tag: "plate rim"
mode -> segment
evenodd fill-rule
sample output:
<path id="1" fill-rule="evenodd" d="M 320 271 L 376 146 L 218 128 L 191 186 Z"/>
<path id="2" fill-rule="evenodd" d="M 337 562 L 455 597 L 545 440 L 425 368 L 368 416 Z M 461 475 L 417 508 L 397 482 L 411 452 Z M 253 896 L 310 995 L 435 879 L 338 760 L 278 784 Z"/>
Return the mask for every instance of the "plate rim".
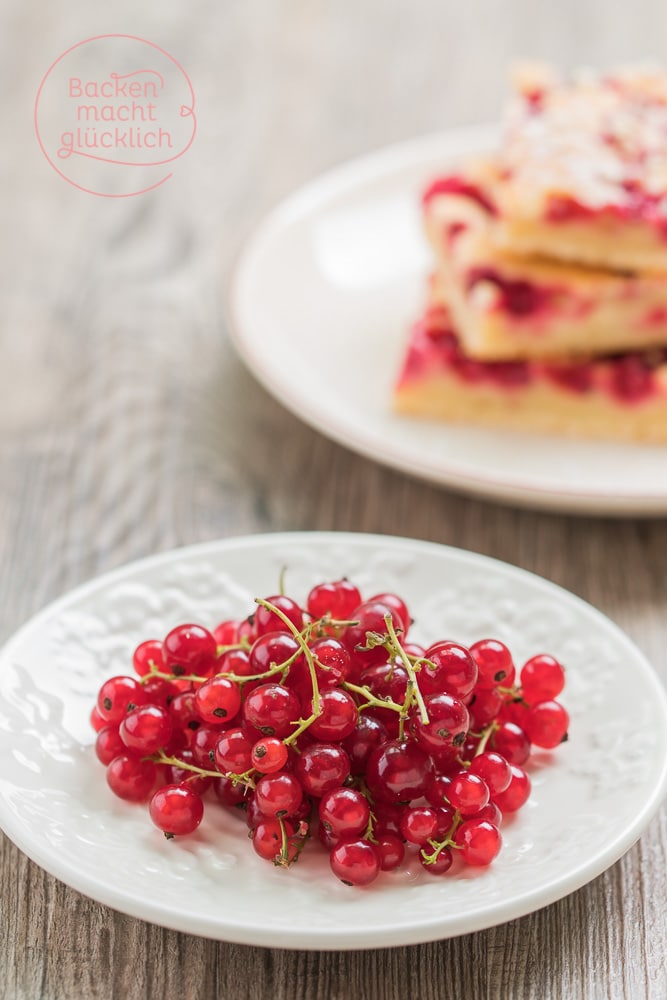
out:
<path id="1" fill-rule="evenodd" d="M 474 474 L 451 463 L 436 469 L 428 461 L 412 458 L 407 464 L 402 453 L 378 453 L 376 443 L 364 438 L 351 443 L 344 427 L 332 423 L 314 407 L 292 406 L 285 402 L 280 380 L 253 347 L 255 338 L 248 336 L 242 319 L 243 283 L 252 267 L 252 258 L 281 226 L 303 217 L 309 208 L 325 206 L 329 200 L 379 174 L 385 175 L 418 163 L 444 146 L 481 147 L 490 145 L 499 132 L 497 121 L 456 126 L 391 143 L 343 161 L 314 176 L 283 197 L 254 224 L 238 246 L 225 282 L 224 309 L 231 341 L 249 371 L 277 402 L 315 430 L 347 449 L 397 471 L 454 491 L 488 500 L 524 507 L 568 514 L 648 517 L 667 516 L 667 491 L 632 493 L 540 486 L 518 475 L 510 478 Z M 443 156 L 459 155 L 444 151 Z"/>
<path id="2" fill-rule="evenodd" d="M 442 929 L 435 918 L 408 927 L 382 928 L 381 939 L 370 938 L 360 947 L 357 939 L 327 943 L 327 937 L 341 932 L 318 928 L 311 929 L 309 940 L 295 943 L 285 929 L 276 929 L 274 941 L 253 940 L 250 923 L 220 924 L 213 930 L 207 915 L 194 915 L 186 926 L 176 911 L 149 900 L 137 901 L 111 884 L 92 882 L 87 874 L 78 879 L 69 861 L 62 863 L 57 853 L 44 850 L 32 840 L 26 847 L 24 824 L 12 822 L 14 816 L 5 810 L 0 812 L 0 827 L 13 844 L 44 870 L 84 896 L 133 917 L 181 932 L 234 943 L 292 950 L 358 950 L 404 946 L 449 938 L 483 930 L 520 918 L 552 904 L 588 884 L 613 865 L 637 842 L 661 807 L 667 792 L 667 752 L 649 797 L 619 838 L 585 863 L 578 865 L 565 877 L 559 877 L 524 894 L 508 915 L 508 905 L 501 900 L 474 910 L 464 919 L 462 929 Z M 405 536 L 360 532 L 318 530 L 268 532 L 219 538 L 174 548 L 136 559 L 87 580 L 56 598 L 19 626 L 0 649 L 0 671 L 25 635 L 71 604 L 107 588 L 130 574 L 148 572 L 171 560 L 204 558 L 227 549 L 267 549 L 306 541 L 337 545 L 393 546 L 397 550 L 425 550 L 444 558 L 481 567 L 492 565 L 503 573 L 521 579 L 542 593 L 557 592 L 559 598 L 578 607 L 634 652 L 649 692 L 660 704 L 660 710 L 667 719 L 667 692 L 657 672 L 641 649 L 612 619 L 578 595 L 540 575 L 500 559 L 438 542 Z M 4 795 L 0 792 L 0 803 L 4 804 Z"/>

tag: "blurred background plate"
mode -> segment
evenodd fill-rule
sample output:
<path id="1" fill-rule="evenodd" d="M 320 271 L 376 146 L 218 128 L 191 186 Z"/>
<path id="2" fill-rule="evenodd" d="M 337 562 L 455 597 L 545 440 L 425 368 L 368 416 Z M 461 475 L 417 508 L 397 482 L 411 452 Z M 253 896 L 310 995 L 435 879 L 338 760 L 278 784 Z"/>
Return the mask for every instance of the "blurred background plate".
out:
<path id="1" fill-rule="evenodd" d="M 491 126 L 455 130 L 393 146 L 327 173 L 284 201 L 257 228 L 241 254 L 231 282 L 229 309 L 235 345 L 250 369 L 271 393 L 307 423 L 344 445 L 379 462 L 451 488 L 520 505 L 567 512 L 645 515 L 667 513 L 667 450 L 658 446 L 592 442 L 449 425 L 400 417 L 392 412 L 392 391 L 410 325 L 422 308 L 430 257 L 421 229 L 419 197 L 426 182 L 464 157 L 492 148 L 497 131 Z"/>

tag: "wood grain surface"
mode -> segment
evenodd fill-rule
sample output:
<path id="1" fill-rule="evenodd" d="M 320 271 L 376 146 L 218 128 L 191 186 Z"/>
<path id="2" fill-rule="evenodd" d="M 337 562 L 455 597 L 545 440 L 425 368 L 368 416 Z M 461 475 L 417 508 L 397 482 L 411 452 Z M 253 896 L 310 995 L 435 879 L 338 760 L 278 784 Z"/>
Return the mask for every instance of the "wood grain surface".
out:
<path id="1" fill-rule="evenodd" d="M 667 9 L 662 1 L 561 0 L 557 5 L 525 0 L 366 0 L 358 4 L 295 0 L 169 0 L 98 5 L 76 0 L 3 0 L 0 4 L 0 99 L 2 111 L 0 214 L 0 641 L 49 600 L 91 576 L 140 556 L 198 540 L 283 529 L 341 529 L 402 534 L 463 546 L 532 570 L 584 597 L 621 625 L 667 678 L 667 521 L 570 517 L 522 511 L 458 496 L 374 465 L 318 435 L 266 394 L 244 368 L 228 342 L 224 286 L 241 240 L 275 201 L 321 170 L 395 140 L 497 115 L 509 62 L 521 56 L 547 58 L 563 66 L 606 65 L 650 56 L 667 61 Z M 201 998 L 312 1000 L 626 998 L 667 998 L 667 813 L 664 808 L 637 845 L 602 877 L 553 906 L 484 933 L 408 948 L 336 954 L 270 950 L 213 942 L 142 923 L 90 901 L 45 873 L 0 837 L 0 997 L 10 1000 Z M 165 47 L 188 69 L 197 95 L 199 135 L 167 184 L 149 195 L 115 200 L 93 197 L 66 184 L 46 163 L 34 138 L 32 111 L 39 80 L 57 54 L 86 37 L 108 31 L 139 35 Z"/>

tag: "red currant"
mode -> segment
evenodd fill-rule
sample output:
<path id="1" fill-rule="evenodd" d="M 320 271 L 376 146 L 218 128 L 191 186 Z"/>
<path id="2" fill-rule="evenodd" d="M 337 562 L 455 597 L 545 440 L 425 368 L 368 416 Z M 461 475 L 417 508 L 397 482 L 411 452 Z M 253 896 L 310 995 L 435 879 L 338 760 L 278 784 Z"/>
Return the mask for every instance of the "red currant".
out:
<path id="1" fill-rule="evenodd" d="M 331 583 L 325 583 L 319 584 L 312 588 L 306 602 L 308 612 L 313 618 L 318 619 L 328 616 L 339 621 L 350 619 L 354 611 L 361 602 L 361 593 L 355 586 L 345 579 Z"/>
<path id="2" fill-rule="evenodd" d="M 421 664 L 418 676 L 419 687 L 424 694 L 447 693 L 465 701 L 471 693 L 477 681 L 478 668 L 469 650 L 461 644 L 446 640 L 435 643 L 426 649 L 425 656 L 431 662 Z"/>
<path id="3" fill-rule="evenodd" d="M 97 713 L 106 723 L 119 724 L 127 713 L 146 701 L 145 693 L 140 683 L 130 676 L 115 676 L 105 682 L 100 689 L 97 700 Z"/>
<path id="4" fill-rule="evenodd" d="M 379 853 L 373 844 L 366 840 L 352 839 L 343 839 L 332 850 L 330 856 L 330 863 L 333 873 L 343 882 L 348 885 L 364 886 L 369 884 L 377 878 L 380 870 L 380 860 Z"/>
<path id="5" fill-rule="evenodd" d="M 481 688 L 489 688 L 501 685 L 507 687 L 511 686 L 515 673 L 515 669 L 510 652 L 506 645 L 496 639 L 484 639 L 476 642 L 469 648 L 478 668 L 477 686 Z"/>
<path id="6" fill-rule="evenodd" d="M 267 683 L 256 688 L 248 694 L 243 705 L 243 718 L 251 725 L 265 735 L 282 738 L 288 736 L 297 723 L 301 713 L 299 699 L 293 691 L 283 685 Z"/>
<path id="7" fill-rule="evenodd" d="M 454 841 L 461 850 L 462 858 L 466 864 L 478 866 L 486 866 L 490 864 L 500 851 L 502 840 L 500 832 L 496 826 L 486 820 L 469 819 L 458 827 L 454 835 Z"/>
<path id="8" fill-rule="evenodd" d="M 319 817 L 321 822 L 335 835 L 339 838 L 343 836 L 362 834 L 366 829 L 370 819 L 370 807 L 366 798 L 358 791 L 352 788 L 338 787 L 326 793 L 321 799 L 319 805 Z"/>
<path id="9" fill-rule="evenodd" d="M 162 649 L 164 661 L 170 671 L 175 674 L 191 674 L 205 676 L 213 667 L 217 652 L 217 644 L 213 635 L 205 628 L 196 624 L 184 624 L 172 629 L 164 639 Z"/>
<path id="10" fill-rule="evenodd" d="M 303 796 L 302 786 L 294 776 L 286 772 L 277 772 L 277 773 L 264 776 L 258 782 L 255 789 L 255 797 L 258 807 L 265 815 L 272 817 L 291 816 L 296 812 L 301 804 Z"/>
<path id="11" fill-rule="evenodd" d="M 164 663 L 162 653 L 162 643 L 158 640 L 146 640 L 139 645 L 135 650 L 133 654 L 133 666 L 136 673 L 140 676 L 145 676 L 155 669 L 160 671 L 164 670 Z"/>
<path id="12" fill-rule="evenodd" d="M 204 809 L 202 799 L 190 785 L 180 784 L 168 784 L 157 790 L 151 799 L 149 807 L 150 816 L 154 824 L 169 837 L 177 835 L 186 835 L 194 832 L 202 821 Z"/>
<path id="13" fill-rule="evenodd" d="M 254 623 L 257 636 L 273 632 L 292 632 L 289 627 L 277 613 L 259 604 L 254 617 Z M 284 595 L 277 595 L 266 598 L 266 602 L 276 607 L 294 626 L 299 631 L 303 630 L 303 614 L 298 604 L 292 599 Z"/>
<path id="14" fill-rule="evenodd" d="M 565 682 L 565 672 L 561 664 L 552 656 L 545 654 L 540 654 L 530 658 L 523 666 L 520 673 L 520 681 L 524 698 L 529 703 L 544 701 L 556 698 L 562 692 Z"/>
<path id="15" fill-rule="evenodd" d="M 240 711 L 241 705 L 241 692 L 238 684 L 224 677 L 216 676 L 204 683 L 196 692 L 194 702 L 196 711 L 204 722 L 213 723 L 228 722 L 234 719 Z"/>
<path id="16" fill-rule="evenodd" d="M 120 737 L 127 748 L 143 755 L 150 755 L 166 747 L 172 736 L 172 721 L 168 710 L 154 705 L 143 705 L 133 710 L 126 715 L 121 723 L 119 731 Z"/>
<path id="17" fill-rule="evenodd" d="M 558 702 L 554 700 L 549 700 L 534 704 L 527 714 L 525 722 L 525 729 L 528 739 L 537 746 L 547 749 L 553 749 L 568 738 L 569 716 L 565 708 Z"/>
<path id="18" fill-rule="evenodd" d="M 265 774 L 274 773 L 284 768 L 288 759 L 288 749 L 282 741 L 276 737 L 267 736 L 253 745 L 251 753 L 251 766 Z"/>
<path id="19" fill-rule="evenodd" d="M 301 784 L 306 794 L 316 797 L 321 797 L 329 791 L 342 785 L 350 773 L 350 761 L 348 756 L 341 746 L 336 744 L 314 743 L 303 750 L 296 760 L 294 766 L 294 774 Z"/>
<path id="20" fill-rule="evenodd" d="M 156 765 L 150 761 L 145 761 L 133 754 L 126 753 L 116 757 L 108 764 L 106 775 L 108 784 L 115 795 L 128 801 L 142 802 L 148 799 L 155 785 L 158 773 Z"/>
<path id="21" fill-rule="evenodd" d="M 500 809 L 503 814 L 517 811 L 523 806 L 530 796 L 531 786 L 530 778 L 524 769 L 517 765 L 510 765 L 512 774 L 510 784 L 504 792 L 493 794 L 493 800 Z"/>
<path id="22" fill-rule="evenodd" d="M 485 781 L 477 774 L 465 771 L 453 777 L 449 789 L 449 800 L 453 808 L 465 816 L 476 813 L 484 807 L 489 801 L 489 789 Z"/>
<path id="23" fill-rule="evenodd" d="M 434 770 L 431 758 L 412 742 L 395 740 L 384 744 L 377 748 L 370 754 L 367 765 L 366 781 L 374 798 L 393 803 L 409 801 L 422 795 Z"/>

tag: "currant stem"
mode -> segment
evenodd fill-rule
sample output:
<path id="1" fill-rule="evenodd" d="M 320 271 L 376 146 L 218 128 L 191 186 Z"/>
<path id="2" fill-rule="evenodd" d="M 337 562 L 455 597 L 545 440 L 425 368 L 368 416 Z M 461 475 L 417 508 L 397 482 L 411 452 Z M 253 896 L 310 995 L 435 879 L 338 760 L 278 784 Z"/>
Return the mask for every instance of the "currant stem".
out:
<path id="1" fill-rule="evenodd" d="M 344 689 L 351 691 L 365 698 L 367 704 L 359 707 L 373 707 L 387 708 L 399 712 L 403 711 L 404 706 L 397 703 L 390 699 L 380 699 L 373 694 L 367 686 L 359 686 L 351 682 L 344 681 L 342 685 Z"/>
<path id="2" fill-rule="evenodd" d="M 480 755 L 485 751 L 490 738 L 498 727 L 497 723 L 493 722 L 482 731 L 482 735 L 474 755 L 476 757 Z"/>
<path id="3" fill-rule="evenodd" d="M 452 823 L 446 837 L 441 841 L 429 840 L 428 842 L 434 849 L 433 854 L 426 854 L 423 848 L 420 852 L 426 864 L 434 864 L 439 855 L 445 848 L 449 848 L 459 850 L 459 845 L 454 842 L 453 837 L 456 830 L 462 821 L 462 817 L 458 810 L 454 814 Z"/>
<path id="4" fill-rule="evenodd" d="M 386 614 L 384 620 L 392 645 L 402 661 L 408 675 L 409 680 L 412 686 L 410 691 L 410 684 L 407 689 L 410 694 L 410 700 L 414 699 L 418 707 L 421 720 L 424 725 L 429 724 L 429 716 L 420 690 L 418 686 L 416 672 L 413 664 L 405 652 L 398 638 L 394 628 L 391 614 Z M 408 701 L 406 692 L 406 703 Z"/>
<path id="5" fill-rule="evenodd" d="M 313 698 L 313 718 L 308 722 L 308 726 L 319 717 L 321 711 L 319 689 L 313 656 L 311 651 L 304 637 L 294 624 L 280 608 L 261 598 L 255 598 L 256 603 L 263 607 L 274 614 L 286 625 L 293 636 L 299 644 L 306 659 L 311 679 Z"/>
<path id="6" fill-rule="evenodd" d="M 146 758 L 156 763 L 175 766 L 199 776 L 208 776 L 216 778 L 226 777 L 231 780 L 234 785 L 238 784 L 242 784 L 251 789 L 255 789 L 255 783 L 251 775 L 257 772 L 253 769 L 240 774 L 232 772 L 226 772 L 214 771 L 206 769 L 182 760 L 174 756 L 170 756 L 164 753 L 164 750 L 159 752 Z"/>

